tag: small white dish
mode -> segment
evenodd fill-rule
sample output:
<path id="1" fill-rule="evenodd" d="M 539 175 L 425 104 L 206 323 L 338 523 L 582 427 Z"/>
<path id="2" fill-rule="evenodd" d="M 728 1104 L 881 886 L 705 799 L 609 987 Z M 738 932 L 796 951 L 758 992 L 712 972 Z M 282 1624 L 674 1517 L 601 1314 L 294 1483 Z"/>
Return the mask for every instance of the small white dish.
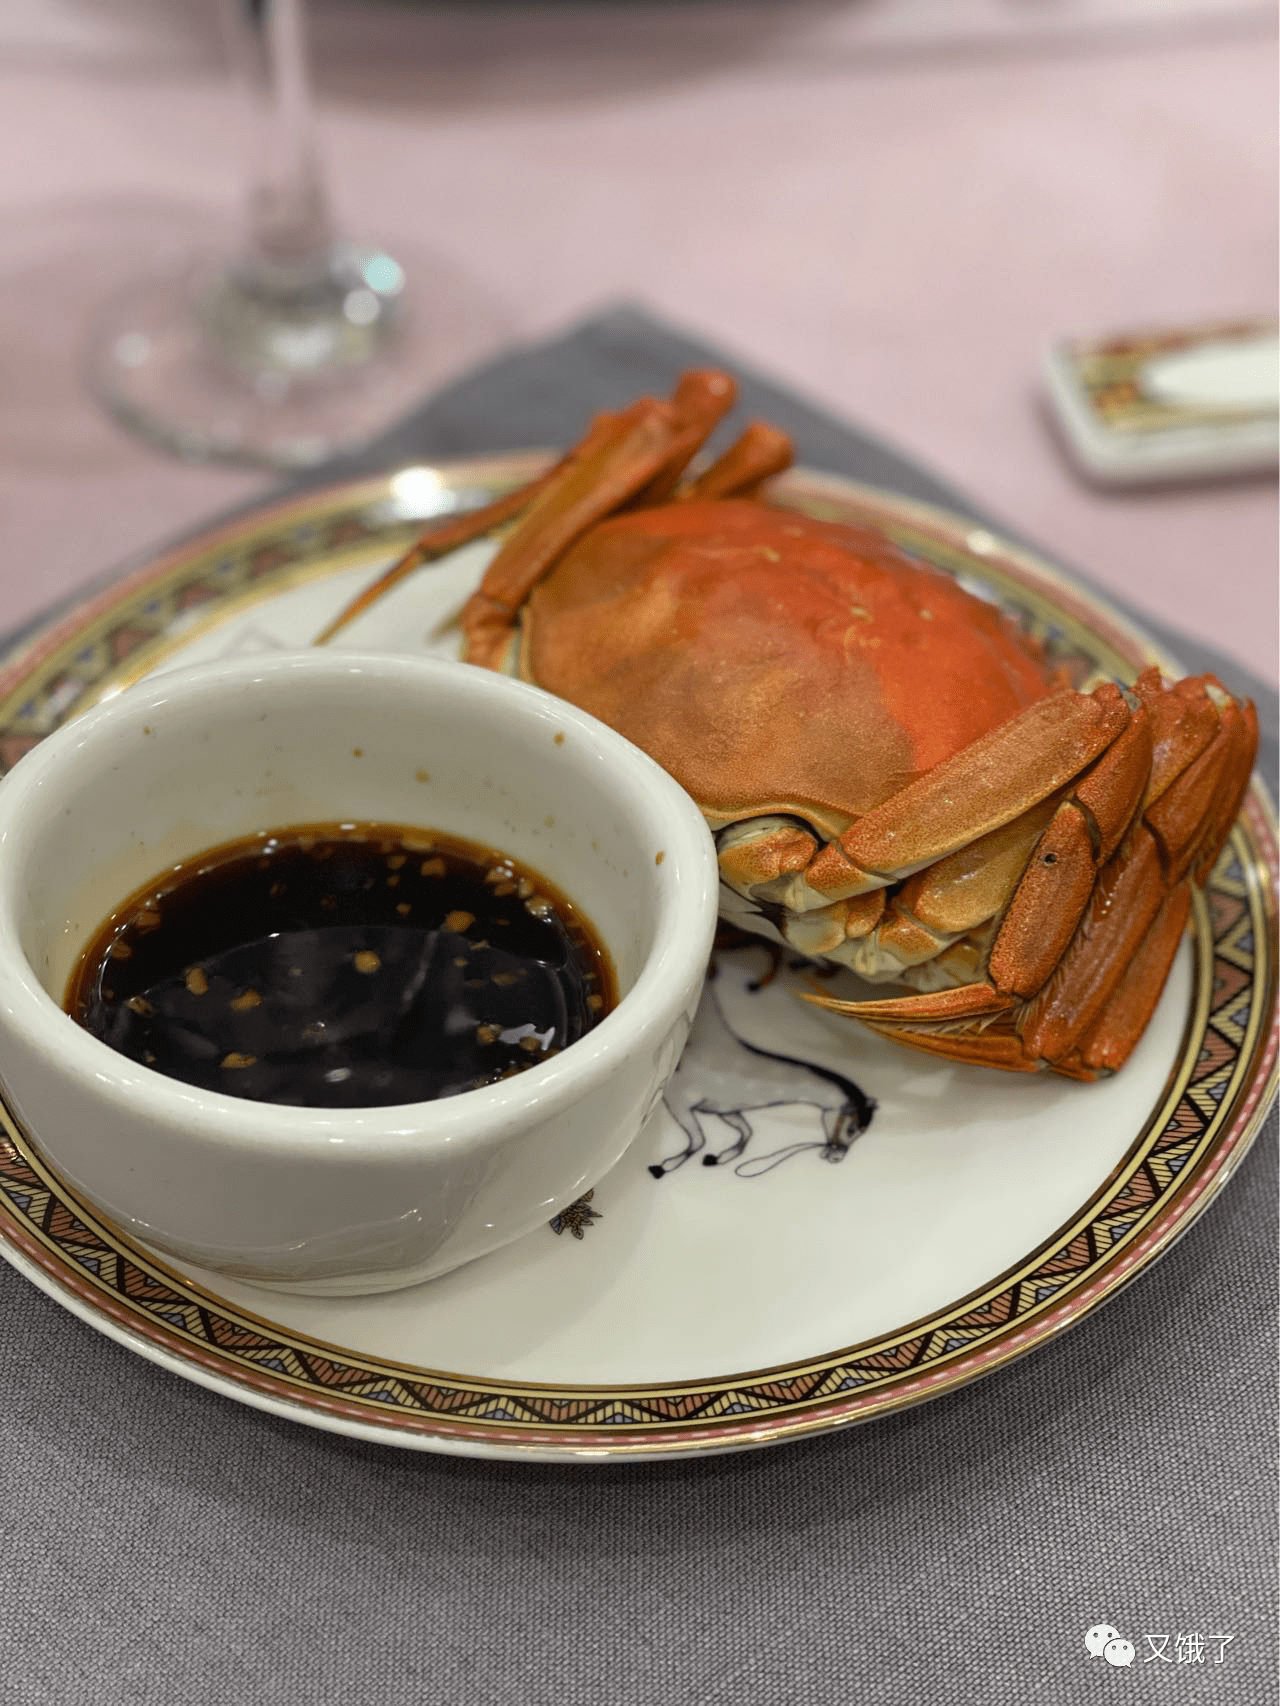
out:
<path id="1" fill-rule="evenodd" d="M 173 1257 L 258 1284 L 329 1294 L 363 1294 L 417 1283 L 507 1244 L 557 1214 L 607 1173 L 643 1127 L 679 1058 L 701 987 L 716 917 L 717 873 L 710 835 L 693 803 L 655 763 L 599 722 L 537 690 L 475 667 L 431 661 L 309 652 L 168 672 L 111 699 L 44 741 L 0 785 L 0 1075 L 7 1100 L 45 1157 L 85 1199 L 130 1235 Z M 354 820 L 400 824 L 451 834 L 509 854 L 550 881 L 593 924 L 617 973 L 618 1006 L 570 1048 L 506 1081 L 433 1102 L 342 1111 L 280 1106 L 197 1089 L 139 1065 L 82 1030 L 60 1007 L 69 974 L 94 931 L 124 898 L 173 864 L 237 837 L 295 824 Z"/>

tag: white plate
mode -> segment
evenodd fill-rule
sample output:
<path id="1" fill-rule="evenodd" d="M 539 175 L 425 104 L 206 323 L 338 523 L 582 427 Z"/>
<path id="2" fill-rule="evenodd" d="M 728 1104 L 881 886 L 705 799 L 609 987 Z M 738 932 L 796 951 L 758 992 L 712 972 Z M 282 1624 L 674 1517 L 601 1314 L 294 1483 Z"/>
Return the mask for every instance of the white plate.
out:
<path id="1" fill-rule="evenodd" d="M 414 1291 L 362 1299 L 289 1298 L 160 1261 L 90 1214 L 46 1168 L 12 1121 L 0 1133 L 0 1253 L 88 1322 L 183 1376 L 291 1418 L 385 1443 L 488 1456 L 590 1459 L 737 1449 L 855 1422 L 926 1399 L 988 1371 L 1062 1330 L 1150 1263 L 1214 1196 L 1252 1141 L 1274 1085 L 1274 815 L 1256 784 L 1181 951 L 1152 1025 L 1123 1074 L 1095 1086 L 953 1065 L 902 1050 L 794 1000 L 793 972 L 753 988 L 770 961 L 762 947 L 724 953 L 667 1104 L 613 1174 L 563 1218 L 504 1251 Z M 537 460 L 527 456 L 401 473 L 295 499 L 193 540 L 31 641 L 0 677 L 0 760 L 9 764 L 54 725 L 142 673 L 204 658 L 303 645 L 405 542 L 416 519 L 480 500 L 524 478 Z M 781 484 L 786 500 L 812 512 L 880 523 L 905 547 L 1002 601 L 1082 680 L 1170 662 L 1120 618 L 1038 561 L 959 519 L 837 480 L 797 473 Z M 406 583 L 341 637 L 364 650 L 455 652 L 450 620 L 486 560 L 480 546 Z M 841 1109 L 866 1128 L 846 1144 Z M 744 1134 L 742 1153 L 706 1166 Z M 654 1176 L 700 1139 L 703 1149 Z"/>

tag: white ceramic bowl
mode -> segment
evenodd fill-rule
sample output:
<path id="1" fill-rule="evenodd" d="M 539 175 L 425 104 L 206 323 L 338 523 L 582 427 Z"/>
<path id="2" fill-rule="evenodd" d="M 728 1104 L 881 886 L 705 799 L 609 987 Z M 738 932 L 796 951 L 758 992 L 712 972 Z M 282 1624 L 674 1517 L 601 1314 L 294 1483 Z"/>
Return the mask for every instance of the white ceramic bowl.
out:
<path id="1" fill-rule="evenodd" d="M 0 1078 L 10 1105 L 38 1148 L 82 1197 L 138 1239 L 188 1262 L 283 1288 L 346 1294 L 390 1289 L 428 1278 L 501 1246 L 546 1221 L 602 1177 L 636 1136 L 678 1060 L 700 989 L 716 918 L 717 872 L 711 839 L 697 807 L 655 763 L 601 723 L 539 690 L 469 665 L 315 652 L 164 673 L 128 690 L 49 737 L 0 782 Z M 433 1102 L 343 1111 L 277 1106 L 198 1090 L 130 1061 L 83 1030 L 60 1007 L 69 972 L 93 933 L 122 899 L 174 863 L 234 837 L 297 822 L 376 820 L 453 833 L 508 853 L 552 881 L 593 923 L 615 966 L 620 1000 L 600 1024 L 559 1055 L 503 1082 Z"/>

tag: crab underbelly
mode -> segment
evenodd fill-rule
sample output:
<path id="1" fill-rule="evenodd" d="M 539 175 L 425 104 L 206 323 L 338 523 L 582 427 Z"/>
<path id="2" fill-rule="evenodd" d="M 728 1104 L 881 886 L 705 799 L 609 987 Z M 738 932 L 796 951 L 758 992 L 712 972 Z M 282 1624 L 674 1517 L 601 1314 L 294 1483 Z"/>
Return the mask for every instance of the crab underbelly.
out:
<path id="1" fill-rule="evenodd" d="M 787 933 L 781 929 L 786 909 L 750 899 L 723 882 L 720 893 L 720 916 L 725 922 L 801 956 L 851 971 L 863 981 L 875 985 L 901 985 L 923 993 L 959 987 L 984 973 L 987 953 L 997 930 L 994 921 L 979 931 L 937 938 L 937 957 L 904 960 L 896 945 L 886 940 L 878 928 L 861 937 L 847 937 L 837 925 L 830 928 L 820 913 L 786 916 Z"/>

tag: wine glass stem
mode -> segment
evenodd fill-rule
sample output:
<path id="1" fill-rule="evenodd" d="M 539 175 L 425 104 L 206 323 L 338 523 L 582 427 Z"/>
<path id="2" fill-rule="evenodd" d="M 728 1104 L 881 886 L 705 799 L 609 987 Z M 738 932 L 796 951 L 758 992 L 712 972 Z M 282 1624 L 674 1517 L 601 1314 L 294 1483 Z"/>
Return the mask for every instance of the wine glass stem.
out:
<path id="1" fill-rule="evenodd" d="M 333 236 L 328 199 L 317 152 L 302 0 L 223 0 L 223 10 L 234 57 L 255 109 L 259 140 L 248 195 L 246 239 L 236 268 L 246 288 L 268 295 L 294 294 L 320 282 L 327 272 Z"/>

